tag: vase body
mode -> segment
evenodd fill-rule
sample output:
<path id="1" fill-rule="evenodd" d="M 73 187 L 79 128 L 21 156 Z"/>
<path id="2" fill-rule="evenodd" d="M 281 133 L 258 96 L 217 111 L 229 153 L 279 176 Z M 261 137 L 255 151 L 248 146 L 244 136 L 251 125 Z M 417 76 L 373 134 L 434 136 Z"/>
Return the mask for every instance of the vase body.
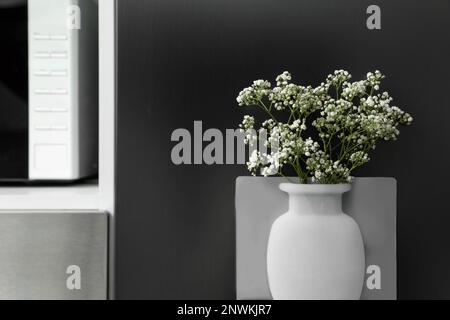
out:
<path id="1" fill-rule="evenodd" d="M 355 300 L 360 299 L 364 282 L 365 270 L 365 257 L 363 239 L 357 223 L 349 216 L 342 212 L 342 195 L 351 189 L 351 185 L 309 185 L 281 184 L 280 189 L 289 194 L 289 211 L 277 219 L 273 224 L 268 243 L 267 262 L 269 283 L 272 295 L 275 300 Z"/>

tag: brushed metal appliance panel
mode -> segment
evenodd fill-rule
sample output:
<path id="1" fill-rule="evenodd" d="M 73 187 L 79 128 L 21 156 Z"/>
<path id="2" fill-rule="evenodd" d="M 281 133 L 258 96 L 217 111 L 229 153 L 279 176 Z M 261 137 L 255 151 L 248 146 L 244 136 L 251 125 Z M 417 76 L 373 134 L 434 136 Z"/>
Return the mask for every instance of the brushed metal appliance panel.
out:
<path id="1" fill-rule="evenodd" d="M 0 299 L 7 300 L 102 300 L 107 298 L 108 214 L 98 212 L 2 212 L 0 216 Z"/>

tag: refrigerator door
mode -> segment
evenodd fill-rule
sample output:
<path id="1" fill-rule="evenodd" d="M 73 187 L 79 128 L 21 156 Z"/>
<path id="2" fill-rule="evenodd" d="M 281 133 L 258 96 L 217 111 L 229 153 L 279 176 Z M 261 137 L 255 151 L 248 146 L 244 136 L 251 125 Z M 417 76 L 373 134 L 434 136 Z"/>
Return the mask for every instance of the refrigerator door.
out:
<path id="1" fill-rule="evenodd" d="M 378 69 L 387 75 L 382 89 L 390 92 L 398 105 L 413 115 L 416 121 L 403 131 L 398 143 L 382 143 L 371 156 L 372 161 L 354 175 L 359 176 L 390 176 L 398 179 L 399 251 L 399 298 L 442 298 L 450 295 L 450 278 L 443 278 L 450 266 L 450 255 L 441 254 L 449 251 L 450 235 L 447 197 L 443 195 L 450 178 L 450 170 L 444 170 L 450 161 L 450 148 L 443 147 L 443 141 L 450 139 L 448 98 L 450 70 L 450 2 L 438 0 L 422 1 L 377 1 L 381 10 L 381 30 L 371 28 L 370 2 L 358 0 L 174 0 L 118 1 L 118 101 L 116 231 L 116 296 L 120 299 L 232 299 L 236 297 L 235 278 L 235 177 L 249 175 L 244 165 L 207 165 L 201 155 L 211 141 L 202 142 L 202 133 L 211 128 L 220 129 L 226 142 L 225 129 L 237 128 L 244 115 L 255 115 L 259 123 L 266 118 L 254 108 L 237 107 L 237 94 L 255 79 L 268 79 L 274 84 L 275 76 L 287 70 L 292 73 L 296 84 L 318 85 L 335 69 L 348 69 L 356 81 L 366 77 L 367 72 Z M 184 154 L 193 164 L 177 165 L 171 158 L 172 149 L 178 144 L 170 139 L 176 129 L 186 129 L 191 135 L 191 151 Z M 431 160 L 440 176 L 432 182 L 422 169 Z M 194 130 L 194 121 L 202 121 L 203 130 Z M 424 212 L 433 212 L 432 216 L 424 218 Z M 142 249 L 136 250 L 136 244 L 142 244 Z M 224 158 L 228 154 L 224 145 Z"/>
<path id="2" fill-rule="evenodd" d="M 1 212 L 0 217 L 0 299 L 5 300 L 102 300 L 107 298 L 108 215 L 104 213 L 90 212 Z"/>

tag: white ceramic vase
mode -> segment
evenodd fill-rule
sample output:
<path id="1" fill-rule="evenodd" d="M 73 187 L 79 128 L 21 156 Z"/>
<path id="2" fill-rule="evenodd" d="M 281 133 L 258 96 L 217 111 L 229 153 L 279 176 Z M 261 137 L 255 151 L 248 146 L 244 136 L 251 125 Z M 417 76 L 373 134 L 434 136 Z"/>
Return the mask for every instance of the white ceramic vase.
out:
<path id="1" fill-rule="evenodd" d="M 355 300 L 360 299 L 364 282 L 365 270 L 365 255 L 363 241 L 360 230 L 356 222 L 349 216 L 342 212 L 342 195 L 351 190 L 351 185 L 347 184 L 335 185 L 311 185 L 291 184 L 280 184 L 280 189 L 289 194 L 289 211 L 275 221 L 272 227 L 268 245 L 267 262 L 269 283 L 273 298 L 277 300 Z"/>

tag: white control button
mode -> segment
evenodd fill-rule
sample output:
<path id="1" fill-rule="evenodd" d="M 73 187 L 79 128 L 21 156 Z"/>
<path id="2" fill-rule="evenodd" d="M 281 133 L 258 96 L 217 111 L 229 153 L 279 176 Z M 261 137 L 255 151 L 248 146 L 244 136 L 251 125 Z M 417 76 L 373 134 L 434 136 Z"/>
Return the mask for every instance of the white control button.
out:
<path id="1" fill-rule="evenodd" d="M 67 145 L 63 144 L 36 144 L 34 147 L 34 165 L 35 169 L 40 170 L 59 170 L 66 169 L 68 166 L 69 157 Z"/>
<path id="2" fill-rule="evenodd" d="M 68 129 L 68 127 L 64 125 L 55 125 L 50 128 L 54 131 L 67 131 Z"/>
<path id="3" fill-rule="evenodd" d="M 65 89 L 53 89 L 55 90 L 51 90 L 51 94 L 56 95 L 67 95 L 68 93 L 69 92 Z"/>
<path id="4" fill-rule="evenodd" d="M 51 58 L 60 59 L 65 59 L 69 56 L 67 56 L 67 52 L 52 52 L 51 54 Z"/>
<path id="5" fill-rule="evenodd" d="M 40 59 L 46 59 L 51 58 L 51 54 L 48 52 L 36 52 L 34 55 L 35 58 Z"/>
<path id="6" fill-rule="evenodd" d="M 62 41 L 64 41 L 68 39 L 69 38 L 65 35 L 52 35 L 51 38 L 51 40 Z"/>
<path id="7" fill-rule="evenodd" d="M 35 129 L 39 131 L 48 131 L 52 130 L 52 127 L 51 126 L 43 125 L 38 125 L 34 127 L 36 128 Z"/>
<path id="8" fill-rule="evenodd" d="M 35 92 L 34 93 L 38 95 L 43 95 L 50 94 L 51 92 L 50 90 L 46 89 L 37 89 L 33 91 Z"/>
<path id="9" fill-rule="evenodd" d="M 59 107 L 57 108 L 53 108 L 52 107 L 51 112 L 58 113 L 64 113 L 68 112 L 68 108 L 63 107 Z"/>
<path id="10" fill-rule="evenodd" d="M 51 112 L 51 108 L 40 107 L 36 107 L 34 110 L 37 112 L 42 113 Z"/>
<path id="11" fill-rule="evenodd" d="M 39 34 L 35 33 L 33 36 L 34 40 L 49 40 L 51 39 L 50 35 Z"/>
<path id="12" fill-rule="evenodd" d="M 51 76 L 60 77 L 64 77 L 68 75 L 68 74 L 67 70 L 52 70 L 51 72 Z"/>
<path id="13" fill-rule="evenodd" d="M 37 76 L 49 76 L 51 75 L 50 71 L 46 70 L 36 70 L 35 72 L 34 70 L 34 75 Z"/>

